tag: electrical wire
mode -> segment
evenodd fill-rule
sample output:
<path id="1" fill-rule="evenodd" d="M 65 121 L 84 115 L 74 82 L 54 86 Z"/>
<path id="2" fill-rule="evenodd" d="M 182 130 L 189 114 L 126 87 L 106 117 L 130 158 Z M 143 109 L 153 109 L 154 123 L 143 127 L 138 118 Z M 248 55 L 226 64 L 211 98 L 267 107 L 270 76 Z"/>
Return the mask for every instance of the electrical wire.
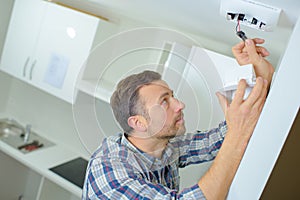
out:
<path id="1" fill-rule="evenodd" d="M 237 20 L 236 31 L 236 32 L 240 31 L 240 20 Z"/>
<path id="2" fill-rule="evenodd" d="M 240 37 L 244 42 L 247 38 L 247 37 L 243 31 L 241 31 L 240 26 L 240 20 L 237 20 L 236 31 L 237 36 Z"/>

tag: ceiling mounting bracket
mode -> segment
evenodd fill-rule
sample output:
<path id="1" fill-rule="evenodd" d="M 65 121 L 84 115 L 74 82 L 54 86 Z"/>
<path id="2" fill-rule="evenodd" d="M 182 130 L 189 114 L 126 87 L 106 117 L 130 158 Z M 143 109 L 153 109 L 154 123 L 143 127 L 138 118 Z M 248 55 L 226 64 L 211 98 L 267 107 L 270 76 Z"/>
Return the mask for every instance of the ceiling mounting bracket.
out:
<path id="1" fill-rule="evenodd" d="M 241 25 L 243 25 L 260 30 L 265 31 L 273 31 L 277 24 L 281 13 L 281 9 L 275 7 L 251 0 L 221 0 L 220 13 L 223 16 L 228 20 L 236 23 L 238 20 Z"/>

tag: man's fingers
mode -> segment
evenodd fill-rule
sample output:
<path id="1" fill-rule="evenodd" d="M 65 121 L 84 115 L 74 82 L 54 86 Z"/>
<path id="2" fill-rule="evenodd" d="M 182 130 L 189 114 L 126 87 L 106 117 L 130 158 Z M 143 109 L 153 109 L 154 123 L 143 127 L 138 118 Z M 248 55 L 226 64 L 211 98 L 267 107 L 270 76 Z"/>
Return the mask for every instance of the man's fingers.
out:
<path id="1" fill-rule="evenodd" d="M 253 40 L 255 44 L 262 44 L 266 41 L 264 39 L 258 38 L 253 38 L 255 39 L 251 39 Z"/>
<path id="2" fill-rule="evenodd" d="M 233 55 L 237 58 L 238 63 L 241 65 L 252 63 L 252 64 L 257 65 L 264 59 L 262 58 L 270 55 L 270 54 L 267 49 L 261 46 L 257 46 L 258 44 L 262 44 L 266 41 L 264 39 L 256 38 L 252 39 L 248 39 L 244 42 L 242 41 L 234 46 L 232 47 L 232 51 Z"/>
<path id="3" fill-rule="evenodd" d="M 249 59 L 253 65 L 259 64 L 261 61 L 262 57 L 258 54 L 257 49 L 255 44 L 251 39 L 247 39 L 245 42 L 246 45 L 246 49 L 248 53 Z"/>
<path id="4" fill-rule="evenodd" d="M 245 46 L 245 44 L 242 40 L 241 42 L 232 47 L 232 50 L 233 54 L 235 57 L 240 55 L 240 54 Z"/>
<path id="5" fill-rule="evenodd" d="M 264 87 L 264 81 L 262 77 L 257 77 L 255 86 L 253 88 L 248 97 L 244 103 L 245 105 L 250 106 L 252 107 L 258 100 L 262 95 Z"/>
<path id="6" fill-rule="evenodd" d="M 261 110 L 263 106 L 267 95 L 268 89 L 268 81 L 264 79 L 263 82 L 263 86 L 261 94 L 259 98 L 254 104 L 256 104 L 253 106 L 258 106 L 260 111 L 261 111 Z"/>
<path id="7" fill-rule="evenodd" d="M 257 53 L 261 55 L 263 57 L 269 56 L 270 54 L 266 48 L 259 46 L 257 46 L 256 49 Z"/>
<path id="8" fill-rule="evenodd" d="M 247 84 L 245 80 L 243 79 L 242 78 L 239 82 L 238 87 L 235 93 L 234 97 L 232 101 L 232 104 L 238 104 L 238 105 L 242 103 L 243 102 L 243 98 L 245 93 L 246 87 L 247 89 Z"/>

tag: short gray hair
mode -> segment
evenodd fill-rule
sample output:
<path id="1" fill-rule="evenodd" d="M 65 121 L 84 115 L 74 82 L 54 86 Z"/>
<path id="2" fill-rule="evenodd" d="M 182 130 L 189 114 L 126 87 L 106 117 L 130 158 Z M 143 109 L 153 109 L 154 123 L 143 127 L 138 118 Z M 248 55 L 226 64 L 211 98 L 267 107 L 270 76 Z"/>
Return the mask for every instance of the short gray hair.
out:
<path id="1" fill-rule="evenodd" d="M 110 104 L 112 108 L 115 118 L 125 133 L 129 134 L 134 129 L 128 125 L 128 118 L 135 115 L 140 114 L 145 111 L 144 109 L 144 105 L 142 101 L 139 96 L 139 89 L 143 86 L 151 83 L 155 81 L 161 80 L 161 75 L 156 72 L 147 70 L 137 74 L 133 74 L 125 78 L 119 82 L 116 89 L 112 95 L 110 99 Z"/>

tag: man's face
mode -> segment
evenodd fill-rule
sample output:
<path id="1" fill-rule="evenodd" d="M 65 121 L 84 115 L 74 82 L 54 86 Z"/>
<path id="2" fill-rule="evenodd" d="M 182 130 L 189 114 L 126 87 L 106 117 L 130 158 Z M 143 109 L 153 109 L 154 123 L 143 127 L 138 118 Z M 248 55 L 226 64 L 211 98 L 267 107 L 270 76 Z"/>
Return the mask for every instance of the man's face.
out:
<path id="1" fill-rule="evenodd" d="M 178 135 L 184 134 L 186 129 L 185 128 L 184 120 L 183 115 L 183 110 L 185 106 L 184 104 L 173 96 L 173 91 L 169 87 L 164 81 L 160 80 L 161 81 L 156 81 L 148 85 L 141 87 L 139 93 L 140 97 L 145 104 L 145 107 L 148 113 L 149 119 L 147 119 L 148 125 L 148 131 L 149 135 L 157 138 L 166 139 L 170 139 Z"/>

